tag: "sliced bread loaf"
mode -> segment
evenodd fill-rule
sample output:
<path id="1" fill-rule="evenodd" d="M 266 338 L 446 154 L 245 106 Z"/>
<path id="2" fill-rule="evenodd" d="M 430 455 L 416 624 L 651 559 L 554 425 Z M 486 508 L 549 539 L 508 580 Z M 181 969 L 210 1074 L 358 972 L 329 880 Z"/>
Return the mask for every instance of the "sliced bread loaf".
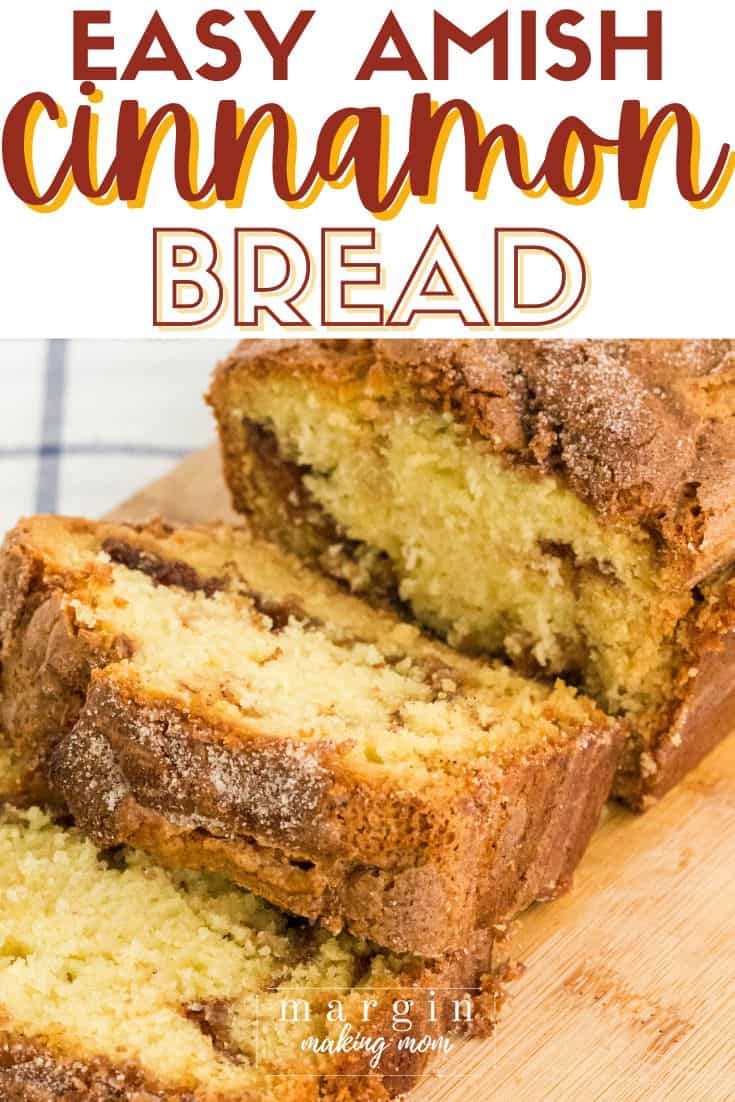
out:
<path id="1" fill-rule="evenodd" d="M 23 523 L 8 536 L 0 562 L 1 716 L 34 791 L 48 787 L 99 845 L 137 845 L 169 865 L 215 870 L 295 913 L 393 948 L 433 957 L 466 946 L 477 928 L 490 926 L 567 886 L 606 799 L 621 746 L 620 729 L 571 688 L 525 680 L 506 667 L 459 655 L 389 613 L 376 610 L 247 531 L 221 526 L 171 530 L 156 524 L 145 529 L 42 516 Z"/>
<path id="2" fill-rule="evenodd" d="M 667 791 L 735 722 L 735 343 L 726 341 L 393 341 L 246 342 L 220 367 L 211 390 L 234 504 L 265 534 L 375 600 L 401 600 L 423 622 L 461 649 L 504 656 L 524 671 L 573 679 L 609 713 L 626 717 L 631 731 L 614 790 L 639 808 Z"/>

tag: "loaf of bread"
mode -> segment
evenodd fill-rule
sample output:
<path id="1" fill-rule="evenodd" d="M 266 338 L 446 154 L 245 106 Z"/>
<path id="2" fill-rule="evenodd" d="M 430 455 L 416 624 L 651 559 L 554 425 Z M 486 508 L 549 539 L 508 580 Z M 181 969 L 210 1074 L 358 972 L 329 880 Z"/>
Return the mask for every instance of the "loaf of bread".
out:
<path id="1" fill-rule="evenodd" d="M 457 648 L 506 656 L 522 671 L 563 677 L 583 687 L 609 714 L 626 717 L 631 731 L 614 790 L 638 808 L 663 794 L 729 730 L 735 718 L 735 343 L 727 341 L 395 341 L 244 342 L 218 370 L 210 395 L 220 428 L 226 474 L 235 504 L 264 534 L 376 601 L 398 601 Z"/>
<path id="2" fill-rule="evenodd" d="M 621 729 L 571 688 L 525 680 L 509 668 L 459 655 L 387 611 L 376 610 L 249 531 L 218 526 L 173 530 L 160 525 L 139 528 L 42 516 L 23 523 L 8 536 L 0 560 L 0 718 L 23 762 L 27 789 L 60 800 L 97 844 L 138 846 L 168 865 L 219 872 L 291 912 L 397 950 L 434 958 L 469 945 L 476 929 L 488 927 L 565 888 L 598 819 L 621 751 Z"/>
<path id="3" fill-rule="evenodd" d="M 292 918 L 214 875 L 162 869 L 141 853 L 124 849 L 101 853 L 75 829 L 62 828 L 36 807 L 22 812 L 7 806 L 0 814 L 0 1098 L 5 1102 L 378 1102 L 410 1089 L 431 1058 L 404 1039 L 455 1045 L 457 1032 L 484 1032 L 493 1000 L 482 974 L 489 966 L 489 939 L 479 937 L 472 949 L 435 963 L 383 953 L 344 934 L 336 936 Z M 352 1053 L 338 1040 L 346 1028 L 355 1041 Z"/>

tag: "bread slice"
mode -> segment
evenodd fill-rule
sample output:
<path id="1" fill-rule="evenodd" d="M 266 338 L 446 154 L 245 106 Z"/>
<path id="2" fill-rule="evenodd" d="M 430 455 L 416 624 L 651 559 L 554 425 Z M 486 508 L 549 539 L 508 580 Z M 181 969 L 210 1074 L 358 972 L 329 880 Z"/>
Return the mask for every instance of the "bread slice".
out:
<path id="1" fill-rule="evenodd" d="M 40 516 L 23 523 L 8 536 L 0 562 L 1 714 L 37 792 L 45 780 L 98 845 L 134 844 L 169 864 L 217 871 L 290 911 L 390 947 L 431 957 L 464 947 L 476 928 L 490 926 L 566 886 L 606 799 L 621 743 L 619 729 L 572 689 L 526 681 L 505 667 L 463 658 L 388 612 L 377 611 L 249 532 L 220 526 L 172 530 L 159 526 L 141 528 Z"/>
<path id="2" fill-rule="evenodd" d="M 609 713 L 626 717 L 632 730 L 616 783 L 616 794 L 641 807 L 670 788 L 735 723 L 735 343 L 726 341 L 406 341 L 244 342 L 218 370 L 209 396 L 219 423 L 226 473 L 235 506 L 269 537 L 374 599 L 401 600 L 423 622 L 461 649 L 506 656 L 520 669 L 572 679 Z"/>
<path id="3" fill-rule="evenodd" d="M 5 1102 L 309 1102 L 362 1100 L 380 1102 L 412 1087 L 431 1057 L 399 1043 L 402 1037 L 456 1046 L 458 1031 L 484 1031 L 493 999 L 480 974 L 489 967 L 489 939 L 478 937 L 473 949 L 435 963 L 392 955 L 345 935 L 334 936 L 288 916 L 215 875 L 161 869 L 142 853 L 124 849 L 101 853 L 75 829 L 62 828 L 36 807 L 23 812 L 7 807 L 0 814 L 0 1098 Z M 353 1037 L 371 1042 L 372 1050 L 339 1051 L 335 1044 L 346 1026 Z"/>

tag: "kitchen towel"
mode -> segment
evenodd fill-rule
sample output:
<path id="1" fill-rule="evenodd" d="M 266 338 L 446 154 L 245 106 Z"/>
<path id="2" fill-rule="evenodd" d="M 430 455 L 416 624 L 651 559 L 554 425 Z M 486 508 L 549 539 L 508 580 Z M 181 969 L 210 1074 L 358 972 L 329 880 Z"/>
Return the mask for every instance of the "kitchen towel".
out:
<path id="1" fill-rule="evenodd" d="M 230 349 L 228 341 L 166 339 L 146 341 L 0 341 L 0 536 L 24 514 L 48 511 L 97 517 L 150 481 L 162 475 L 188 452 L 207 446 L 214 438 L 214 424 L 202 396 L 215 363 Z"/>

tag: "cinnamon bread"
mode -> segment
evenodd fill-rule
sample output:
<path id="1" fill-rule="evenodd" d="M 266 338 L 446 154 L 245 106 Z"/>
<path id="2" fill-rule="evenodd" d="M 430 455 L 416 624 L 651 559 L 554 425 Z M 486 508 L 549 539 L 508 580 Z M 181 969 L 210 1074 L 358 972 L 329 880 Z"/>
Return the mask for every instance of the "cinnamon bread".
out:
<path id="1" fill-rule="evenodd" d="M 484 1032 L 492 1015 L 492 995 L 481 974 L 489 967 L 489 938 L 478 937 L 472 949 L 434 963 L 388 953 L 343 934 L 336 936 L 293 919 L 217 876 L 160 868 L 142 853 L 124 849 L 101 853 L 75 829 L 60 827 L 36 807 L 22 812 L 6 806 L 0 817 L 0 1099 L 7 1102 L 380 1102 L 412 1088 L 431 1058 L 422 1048 L 456 1046 L 458 1032 Z"/>
<path id="2" fill-rule="evenodd" d="M 174 530 L 158 525 L 140 528 L 41 516 L 22 523 L 7 538 L 0 561 L 0 719 L 25 763 L 26 785 L 59 799 L 97 844 L 138 846 L 168 865 L 217 871 L 293 913 L 366 937 L 393 950 L 433 957 L 467 946 L 477 928 L 485 928 L 564 888 L 587 843 L 609 789 L 621 746 L 620 729 L 571 688 L 525 680 L 505 666 L 460 656 L 387 611 L 376 610 L 249 531 L 217 526 Z"/>
<path id="3" fill-rule="evenodd" d="M 707 752 L 735 721 L 735 343 L 728 341 L 394 341 L 244 342 L 218 370 L 209 396 L 219 423 L 226 473 L 235 506 L 269 537 L 376 601 L 396 601 L 458 648 L 508 657 L 521 671 L 566 678 L 578 684 L 610 714 L 625 717 L 631 730 L 614 791 L 639 808 L 661 795 Z"/>

